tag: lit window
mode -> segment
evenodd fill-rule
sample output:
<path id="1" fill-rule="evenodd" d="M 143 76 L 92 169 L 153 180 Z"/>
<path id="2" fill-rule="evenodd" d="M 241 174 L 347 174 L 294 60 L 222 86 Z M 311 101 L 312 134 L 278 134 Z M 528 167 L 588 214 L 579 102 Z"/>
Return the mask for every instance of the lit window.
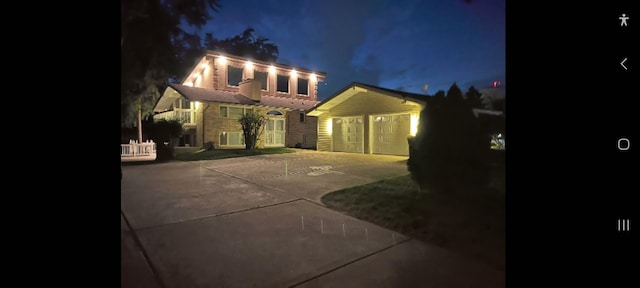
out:
<path id="1" fill-rule="evenodd" d="M 243 146 L 245 145 L 244 140 L 244 136 L 243 132 L 223 132 L 220 134 L 219 141 L 219 145 L 224 146 Z"/>

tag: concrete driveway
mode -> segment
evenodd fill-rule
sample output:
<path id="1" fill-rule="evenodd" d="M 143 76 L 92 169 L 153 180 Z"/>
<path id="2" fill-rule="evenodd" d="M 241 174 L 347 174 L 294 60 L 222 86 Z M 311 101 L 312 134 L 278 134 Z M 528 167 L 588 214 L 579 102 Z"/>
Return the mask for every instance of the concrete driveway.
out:
<path id="1" fill-rule="evenodd" d="M 406 157 L 332 153 L 301 150 L 297 153 L 190 162 L 173 162 L 158 164 L 124 166 L 121 193 L 122 287 L 368 287 L 377 286 L 392 287 L 421 285 L 427 287 L 504 287 L 504 273 L 381 227 L 347 216 L 324 207 L 320 201 L 322 195 L 332 191 L 406 174 Z"/>

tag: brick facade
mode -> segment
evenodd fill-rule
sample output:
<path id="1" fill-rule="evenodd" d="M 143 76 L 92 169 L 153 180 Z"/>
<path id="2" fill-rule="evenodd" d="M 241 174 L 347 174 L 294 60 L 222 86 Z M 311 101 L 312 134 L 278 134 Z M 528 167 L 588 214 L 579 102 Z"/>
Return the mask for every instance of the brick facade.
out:
<path id="1" fill-rule="evenodd" d="M 304 121 L 300 121 L 303 110 L 314 106 L 313 102 L 317 103 L 318 83 L 324 81 L 327 73 L 314 71 L 280 64 L 275 64 L 229 55 L 225 55 L 212 51 L 207 52 L 184 79 L 181 85 L 206 89 L 213 91 L 224 91 L 242 95 L 262 106 L 251 105 L 252 103 L 230 100 L 235 104 L 226 104 L 224 100 L 206 100 L 202 98 L 189 99 L 200 103 L 196 107 L 196 119 L 195 128 L 186 132 L 190 134 L 189 142 L 193 146 L 206 147 L 208 142 L 213 142 L 216 149 L 233 148 L 238 148 L 242 146 L 228 146 L 220 145 L 220 134 L 224 132 L 241 132 L 242 128 L 237 119 L 221 117 L 220 112 L 220 106 L 248 108 L 265 115 L 272 110 L 278 110 L 283 116 L 270 116 L 274 118 L 284 119 L 284 137 L 275 130 L 272 134 L 274 138 L 279 140 L 273 144 L 288 147 L 316 148 L 317 132 L 317 117 L 304 116 Z M 277 80 L 279 75 L 287 76 L 289 80 L 288 92 L 277 91 Z M 266 89 L 262 89 L 262 83 L 255 73 L 260 71 L 266 79 Z M 267 105 L 260 101 L 261 96 L 272 96 L 273 102 Z M 259 149 L 265 147 L 265 133 L 259 137 L 258 145 Z M 243 84 L 234 85 L 228 81 L 232 77 L 234 83 L 239 78 L 240 83 L 253 83 L 249 89 Z M 242 68 L 242 76 L 238 73 L 229 73 L 229 67 Z M 298 94 L 298 82 L 308 85 L 302 92 L 307 94 Z M 169 93 L 167 97 L 175 97 L 175 90 L 173 94 Z M 300 103 L 310 103 L 302 107 Z M 271 108 L 266 106 L 274 106 L 279 108 Z"/>
<path id="2" fill-rule="evenodd" d="M 317 117 L 310 116 L 306 116 L 306 114 L 302 120 L 300 115 L 305 113 L 302 111 L 287 111 L 286 116 L 287 129 L 286 136 L 286 147 L 312 148 L 316 148 L 317 132 Z"/>

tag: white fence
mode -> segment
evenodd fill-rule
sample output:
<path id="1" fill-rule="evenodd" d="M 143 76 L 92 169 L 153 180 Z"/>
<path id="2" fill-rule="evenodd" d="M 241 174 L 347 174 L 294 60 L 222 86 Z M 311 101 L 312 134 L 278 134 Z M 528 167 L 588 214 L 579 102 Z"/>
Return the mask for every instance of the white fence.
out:
<path id="1" fill-rule="evenodd" d="M 147 142 L 139 143 L 137 141 L 131 140 L 129 144 L 121 144 L 121 162 L 140 161 L 155 161 L 157 154 L 157 150 L 156 143 L 148 140 Z"/>

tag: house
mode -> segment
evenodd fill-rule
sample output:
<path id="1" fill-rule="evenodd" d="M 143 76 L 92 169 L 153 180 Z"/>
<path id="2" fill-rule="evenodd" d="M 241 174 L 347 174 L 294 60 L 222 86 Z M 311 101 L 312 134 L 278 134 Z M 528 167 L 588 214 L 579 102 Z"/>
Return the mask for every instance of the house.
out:
<path id="1" fill-rule="evenodd" d="M 479 90 L 479 93 L 481 93 L 483 103 L 488 110 L 504 110 L 505 106 L 504 107 L 505 97 L 505 88 L 501 86 L 495 84 L 491 87 Z"/>
<path id="2" fill-rule="evenodd" d="M 268 117 L 263 134 L 259 136 L 258 147 L 291 147 L 312 148 L 316 146 L 317 130 L 317 118 L 304 114 L 308 110 L 318 104 L 317 95 L 318 83 L 324 81 L 326 73 L 281 64 L 258 61 L 207 50 L 182 82 L 169 84 L 154 108 L 154 119 L 177 119 L 183 122 L 184 132 L 176 146 L 206 147 L 211 144 L 217 149 L 244 148 L 244 137 L 238 120 L 245 112 L 252 110 Z"/>
<path id="3" fill-rule="evenodd" d="M 420 112 L 426 105 L 428 96 L 383 88 L 361 83 L 354 82 L 338 92 L 307 111 L 307 116 L 317 117 L 318 127 L 317 150 L 324 151 L 336 151 L 369 154 L 409 155 L 408 136 L 416 136 Z"/>

